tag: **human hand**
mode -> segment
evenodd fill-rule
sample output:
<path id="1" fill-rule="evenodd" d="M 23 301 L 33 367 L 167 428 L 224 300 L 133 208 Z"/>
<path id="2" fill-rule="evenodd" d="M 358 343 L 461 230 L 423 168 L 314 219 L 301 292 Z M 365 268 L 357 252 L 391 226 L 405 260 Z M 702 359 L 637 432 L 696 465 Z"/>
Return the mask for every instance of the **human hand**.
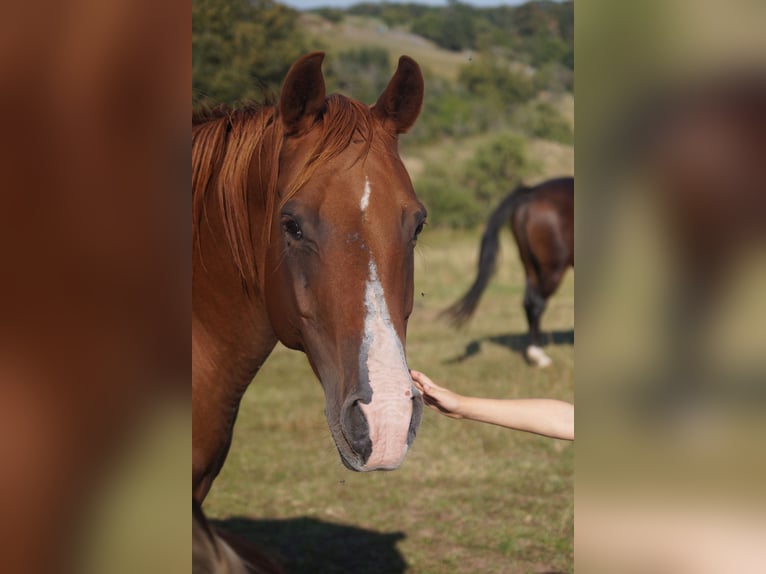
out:
<path id="1" fill-rule="evenodd" d="M 439 386 L 423 373 L 415 370 L 409 370 L 416 388 L 422 392 L 425 404 L 434 409 L 451 418 L 464 418 L 460 413 L 461 395 Z"/>

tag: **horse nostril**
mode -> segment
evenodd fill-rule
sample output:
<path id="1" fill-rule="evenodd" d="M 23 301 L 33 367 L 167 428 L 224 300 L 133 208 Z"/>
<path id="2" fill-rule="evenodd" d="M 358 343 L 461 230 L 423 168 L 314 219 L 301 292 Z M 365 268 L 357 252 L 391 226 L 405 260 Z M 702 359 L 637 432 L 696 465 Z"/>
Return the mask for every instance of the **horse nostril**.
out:
<path id="1" fill-rule="evenodd" d="M 358 399 L 350 403 L 343 414 L 343 422 L 342 426 L 344 434 L 349 444 L 355 453 L 359 455 L 363 463 L 367 461 L 372 451 L 372 442 L 369 435 L 369 425 L 366 417 L 360 406 L 360 400 Z"/>

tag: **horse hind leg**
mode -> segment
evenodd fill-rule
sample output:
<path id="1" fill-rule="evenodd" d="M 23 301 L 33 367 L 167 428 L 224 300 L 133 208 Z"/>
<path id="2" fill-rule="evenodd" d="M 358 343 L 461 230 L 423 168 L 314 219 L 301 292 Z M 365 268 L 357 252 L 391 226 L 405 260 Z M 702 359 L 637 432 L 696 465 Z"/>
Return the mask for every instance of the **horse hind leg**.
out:
<path id="1" fill-rule="evenodd" d="M 539 285 L 535 282 L 528 280 L 526 285 L 524 299 L 524 307 L 529 327 L 530 342 L 525 351 L 525 356 L 528 361 L 540 368 L 544 368 L 552 365 L 552 360 L 545 352 L 540 345 L 540 319 L 546 307 L 546 298 L 542 293 Z"/>
<path id="2" fill-rule="evenodd" d="M 563 262 L 559 261 L 554 265 L 544 266 L 538 274 L 530 275 L 530 278 L 541 278 L 540 282 L 529 280 L 526 287 L 524 304 L 530 329 L 530 344 L 526 351 L 526 358 L 532 363 L 541 368 L 547 367 L 552 364 L 552 359 L 545 353 L 540 345 L 540 321 L 547 304 L 547 300 L 557 291 L 568 266 Z"/>

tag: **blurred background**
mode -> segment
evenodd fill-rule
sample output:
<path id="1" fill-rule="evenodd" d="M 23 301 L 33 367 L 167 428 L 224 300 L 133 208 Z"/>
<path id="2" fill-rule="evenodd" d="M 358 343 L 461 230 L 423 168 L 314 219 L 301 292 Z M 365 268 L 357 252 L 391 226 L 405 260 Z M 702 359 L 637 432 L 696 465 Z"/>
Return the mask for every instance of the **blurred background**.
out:
<path id="1" fill-rule="evenodd" d="M 589 572 L 707 572 L 758 571 L 766 567 L 766 556 L 760 543 L 766 533 L 763 488 L 764 458 L 758 451 L 764 436 L 763 418 L 766 395 L 765 273 L 766 185 L 762 158 L 766 156 L 766 52 L 760 26 L 765 14 L 763 3 L 678 1 L 637 3 L 581 2 L 577 10 L 578 124 L 587 128 L 578 132 L 576 230 L 580 264 L 577 305 L 578 332 L 577 565 Z"/>

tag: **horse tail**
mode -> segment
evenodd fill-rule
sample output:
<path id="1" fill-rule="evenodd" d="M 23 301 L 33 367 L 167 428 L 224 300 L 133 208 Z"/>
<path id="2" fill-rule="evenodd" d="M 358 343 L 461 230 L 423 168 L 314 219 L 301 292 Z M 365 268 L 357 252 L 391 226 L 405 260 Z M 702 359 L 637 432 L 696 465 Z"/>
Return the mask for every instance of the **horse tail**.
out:
<path id="1" fill-rule="evenodd" d="M 246 560 L 208 523 L 198 503 L 193 501 L 192 561 L 192 574 L 283 574 L 285 572 L 257 550 L 251 549 Z"/>
<path id="2" fill-rule="evenodd" d="M 461 299 L 444 311 L 441 315 L 448 315 L 453 325 L 457 327 L 463 326 L 470 318 L 474 312 L 481 297 L 496 269 L 496 261 L 500 246 L 499 239 L 499 233 L 504 224 L 509 221 L 520 202 L 531 189 L 521 184 L 506 196 L 490 215 L 481 242 L 477 276 L 470 288 Z"/>

